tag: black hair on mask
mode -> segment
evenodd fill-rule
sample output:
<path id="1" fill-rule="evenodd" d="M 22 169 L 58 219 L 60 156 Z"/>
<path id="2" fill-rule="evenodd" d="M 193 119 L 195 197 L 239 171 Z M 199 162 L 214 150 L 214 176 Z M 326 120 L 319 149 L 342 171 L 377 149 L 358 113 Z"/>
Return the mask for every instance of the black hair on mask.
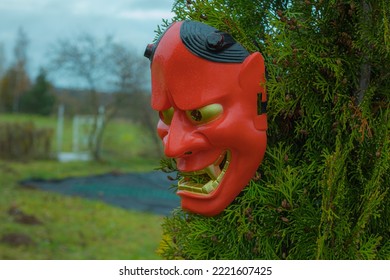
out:
<path id="1" fill-rule="evenodd" d="M 230 34 L 218 30 L 210 26 L 200 22 L 187 20 L 182 23 L 180 30 L 180 37 L 183 43 L 190 52 L 209 61 L 223 63 L 241 63 L 249 56 L 249 52 L 240 44 L 234 40 Z M 144 55 L 152 61 L 154 53 L 161 39 L 169 28 L 168 28 L 154 44 L 149 44 L 146 48 Z"/>

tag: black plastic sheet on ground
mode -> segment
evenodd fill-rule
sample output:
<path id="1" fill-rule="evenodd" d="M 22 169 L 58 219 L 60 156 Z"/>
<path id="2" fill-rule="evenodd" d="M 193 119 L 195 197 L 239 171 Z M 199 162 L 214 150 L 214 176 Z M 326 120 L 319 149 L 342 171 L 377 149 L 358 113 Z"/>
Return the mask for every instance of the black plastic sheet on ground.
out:
<path id="1" fill-rule="evenodd" d="M 162 172 L 155 171 L 146 173 L 107 174 L 95 176 L 69 178 L 58 180 L 50 180 L 34 179 L 22 181 L 21 185 L 27 187 L 31 187 L 47 191 L 52 191 L 66 195 L 75 196 L 91 199 L 100 200 L 113 205 L 127 209 L 150 212 L 162 215 L 168 215 L 172 210 L 180 205 L 180 199 L 170 187 L 174 182 L 168 180 L 167 175 Z"/>

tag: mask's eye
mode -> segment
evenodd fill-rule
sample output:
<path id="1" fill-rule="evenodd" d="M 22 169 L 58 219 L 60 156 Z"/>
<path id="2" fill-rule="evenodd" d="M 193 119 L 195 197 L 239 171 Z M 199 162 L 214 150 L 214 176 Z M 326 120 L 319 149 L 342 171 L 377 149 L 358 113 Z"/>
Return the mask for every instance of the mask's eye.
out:
<path id="1" fill-rule="evenodd" d="M 160 118 L 165 124 L 170 125 L 172 121 L 174 112 L 174 108 L 172 107 L 166 110 L 160 111 L 159 114 Z"/>
<path id="2" fill-rule="evenodd" d="M 186 114 L 188 118 L 192 123 L 197 125 L 200 124 L 204 124 L 214 120 L 219 117 L 222 113 L 223 109 L 222 105 L 218 104 L 211 104 L 200 108 L 186 111 Z"/>

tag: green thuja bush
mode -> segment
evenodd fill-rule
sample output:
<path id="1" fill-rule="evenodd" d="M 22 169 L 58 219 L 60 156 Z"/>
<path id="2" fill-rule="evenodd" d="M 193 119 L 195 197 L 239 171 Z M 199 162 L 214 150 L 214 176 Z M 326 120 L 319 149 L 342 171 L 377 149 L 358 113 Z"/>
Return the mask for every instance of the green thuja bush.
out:
<path id="1" fill-rule="evenodd" d="M 232 0 L 196 1 L 180 0 L 175 2 L 173 9 L 176 15 L 172 21 L 187 19 L 198 20 L 230 33 L 251 52 L 260 51 L 265 58 L 267 71 L 268 113 L 268 145 L 264 160 L 255 177 L 228 208 L 221 214 L 211 218 L 176 210 L 163 223 L 164 236 L 159 251 L 165 259 L 390 259 L 390 120 L 389 116 L 390 74 L 390 0 L 343 1 L 339 0 L 324 1 L 320 0 L 292 1 Z"/>

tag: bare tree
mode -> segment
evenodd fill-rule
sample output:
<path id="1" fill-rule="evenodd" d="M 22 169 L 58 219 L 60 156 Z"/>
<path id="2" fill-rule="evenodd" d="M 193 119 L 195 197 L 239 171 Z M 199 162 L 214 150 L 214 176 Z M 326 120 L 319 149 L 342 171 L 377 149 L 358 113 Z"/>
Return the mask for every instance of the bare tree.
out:
<path id="1" fill-rule="evenodd" d="M 134 50 L 116 42 L 111 48 L 108 59 L 108 67 L 110 83 L 114 92 L 113 100 L 108 109 L 108 113 L 111 117 L 115 116 L 118 111 L 126 101 L 129 95 L 140 91 L 141 85 L 145 83 L 146 66 L 140 58 L 136 56 Z"/>
<path id="2" fill-rule="evenodd" d="M 114 83 L 120 91 L 131 93 L 142 88 L 142 85 L 146 82 L 146 78 L 147 68 L 148 64 L 142 59 L 138 56 L 136 51 L 132 48 L 117 43 L 112 45 L 110 56 L 110 66 L 113 78 L 114 78 Z"/>
<path id="3" fill-rule="evenodd" d="M 0 43 L 0 112 L 5 111 L 6 104 L 7 95 L 6 97 L 7 92 L 8 82 L 4 74 L 5 70 L 5 62 L 6 64 L 5 57 L 4 47 L 3 43 Z"/>
<path id="4" fill-rule="evenodd" d="M 102 104 L 97 91 L 104 86 L 107 74 L 107 70 L 108 66 L 107 59 L 109 51 L 112 45 L 112 38 L 107 36 L 104 40 L 100 40 L 87 33 L 83 33 L 72 39 L 59 39 L 52 47 L 49 54 L 50 62 L 50 69 L 55 72 L 59 72 L 68 76 L 74 81 L 81 82 L 82 86 L 87 90 L 89 97 L 90 110 L 94 117 L 94 124 L 91 132 L 89 136 L 89 147 L 95 159 L 100 161 L 101 157 L 101 139 L 103 132 L 99 133 L 98 124 L 99 108 Z M 103 121 L 103 128 L 106 126 Z"/>
<path id="5" fill-rule="evenodd" d="M 27 57 L 27 51 L 29 43 L 28 37 L 25 31 L 20 27 L 18 30 L 14 48 L 14 61 L 11 72 L 15 73 L 14 74 L 14 84 L 11 90 L 13 99 L 12 104 L 12 111 L 15 113 L 19 111 L 19 107 L 20 99 L 23 93 L 28 89 L 30 85 L 30 81 L 26 70 L 28 58 Z"/>
<path id="6" fill-rule="evenodd" d="M 121 106 L 125 103 L 124 101 L 130 94 L 140 93 L 145 82 L 147 70 L 142 56 L 137 57 L 132 48 L 114 42 L 111 36 L 107 36 L 104 40 L 100 40 L 87 33 L 84 33 L 73 39 L 64 39 L 57 41 L 50 51 L 50 62 L 52 71 L 64 73 L 73 78 L 74 81 L 78 79 L 84 86 L 89 93 L 90 99 L 91 110 L 95 117 L 95 124 L 92 130 L 90 140 L 90 148 L 95 159 L 100 161 L 101 157 L 101 147 L 103 135 L 107 124 L 116 114 Z M 102 125 L 101 129 L 97 129 L 97 119 L 99 112 L 99 108 L 102 104 L 99 92 L 106 91 L 112 92 L 111 104 L 106 104 L 105 113 L 105 120 Z"/>
<path id="7" fill-rule="evenodd" d="M 0 105 L 2 111 L 17 113 L 19 110 L 20 98 L 29 88 L 31 83 L 26 69 L 27 65 L 27 50 L 29 41 L 27 35 L 23 29 L 19 27 L 14 46 L 14 55 L 12 63 L 7 69 L 5 63 L 5 58 L 3 46 L 4 45 L 0 44 Z"/>
<path id="8" fill-rule="evenodd" d="M 50 69 L 54 71 L 61 72 L 61 74 L 66 74 L 75 81 L 81 82 L 81 86 L 85 88 L 89 91 L 92 111 L 96 111 L 97 112 L 100 105 L 97 90 L 103 86 L 107 72 L 107 57 L 112 44 L 111 37 L 107 37 L 102 41 L 87 33 L 83 33 L 72 39 L 59 39 L 50 51 Z"/>
<path id="9" fill-rule="evenodd" d="M 146 93 L 145 86 L 147 82 L 147 78 L 149 63 L 141 56 L 136 56 L 137 52 L 134 49 L 128 48 L 120 44 L 114 44 L 112 50 L 110 58 L 113 80 L 116 90 L 114 97 L 114 103 L 115 113 L 124 106 L 128 106 L 126 108 L 130 117 L 141 124 L 153 141 L 156 150 L 156 154 L 160 155 L 162 153 L 161 144 L 156 133 L 156 113 L 150 108 L 150 96 Z"/>
<path id="10" fill-rule="evenodd" d="M 6 57 L 5 56 L 4 46 L 3 43 L 0 43 L 0 79 L 3 75 L 5 70 Z"/>

